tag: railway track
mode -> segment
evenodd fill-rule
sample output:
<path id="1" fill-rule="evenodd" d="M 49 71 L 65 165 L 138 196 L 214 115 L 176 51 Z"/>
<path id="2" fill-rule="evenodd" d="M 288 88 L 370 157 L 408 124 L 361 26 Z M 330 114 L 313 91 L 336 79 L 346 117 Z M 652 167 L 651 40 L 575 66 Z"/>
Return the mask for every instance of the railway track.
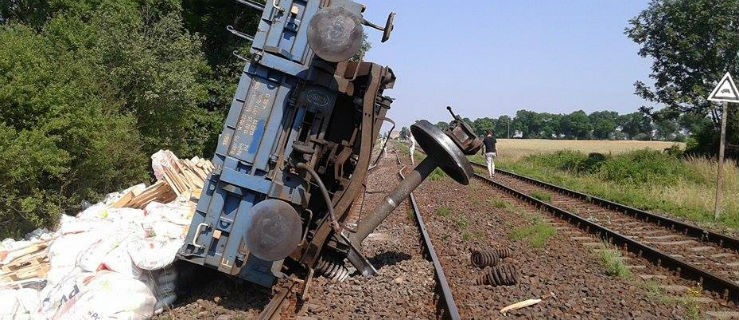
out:
<path id="1" fill-rule="evenodd" d="M 439 258 L 434 248 L 429 235 L 426 229 L 420 210 L 416 201 L 415 195 L 412 192 L 409 197 L 414 218 L 423 242 L 425 251 L 427 255 L 431 260 L 434 266 L 437 284 L 437 290 L 440 296 L 438 300 L 440 316 L 445 319 L 461 319 L 458 309 L 455 302 L 448 282 Z M 404 165 L 399 172 L 401 179 L 405 178 L 402 173 L 406 167 Z M 396 153 L 396 158 L 399 165 L 402 164 Z"/>
<path id="2" fill-rule="evenodd" d="M 703 289 L 715 292 L 720 296 L 735 303 L 739 300 L 739 254 L 739 240 L 711 232 L 694 226 L 646 212 L 521 176 L 502 170 L 497 170 L 493 180 L 476 173 L 476 178 L 500 188 L 517 197 L 557 216 L 603 239 L 650 261 L 655 265 L 669 269 L 685 279 L 696 281 Z M 543 194 L 553 191 L 550 200 L 541 200 Z M 475 167 L 485 169 L 483 165 L 473 164 Z"/>
<path id="3" fill-rule="evenodd" d="M 452 295 L 451 290 L 439 258 L 432 244 L 415 197 L 412 193 L 408 202 L 418 236 L 421 241 L 423 254 L 433 267 L 434 279 L 434 300 L 436 311 L 436 318 L 443 319 L 461 319 L 458 309 Z M 311 296 L 310 291 L 315 290 L 317 286 L 298 279 L 293 278 L 276 294 L 272 298 L 260 314 L 259 319 L 268 319 L 291 318 L 300 313 L 303 305 L 311 301 L 304 298 Z M 404 180 L 403 171 L 407 170 L 396 153 L 395 161 L 400 169 L 396 174 Z M 366 278 L 362 279 L 361 275 L 355 274 L 354 278 L 358 278 L 360 282 L 370 280 Z M 414 275 L 408 273 L 407 278 L 413 279 Z"/>

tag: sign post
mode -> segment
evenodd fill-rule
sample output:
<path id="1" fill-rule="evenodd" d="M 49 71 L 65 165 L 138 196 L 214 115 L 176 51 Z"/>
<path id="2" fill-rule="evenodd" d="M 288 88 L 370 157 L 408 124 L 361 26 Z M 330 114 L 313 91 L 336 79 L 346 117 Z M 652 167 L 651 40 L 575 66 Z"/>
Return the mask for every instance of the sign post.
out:
<path id="1" fill-rule="evenodd" d="M 739 102 L 739 92 L 730 74 L 727 72 L 719 82 L 707 99 L 710 101 L 721 102 L 722 108 L 722 114 L 720 140 L 718 162 L 717 183 L 715 204 L 714 213 L 714 219 L 718 220 L 720 213 L 722 189 L 724 155 L 727 115 L 727 106 L 729 102 Z"/>

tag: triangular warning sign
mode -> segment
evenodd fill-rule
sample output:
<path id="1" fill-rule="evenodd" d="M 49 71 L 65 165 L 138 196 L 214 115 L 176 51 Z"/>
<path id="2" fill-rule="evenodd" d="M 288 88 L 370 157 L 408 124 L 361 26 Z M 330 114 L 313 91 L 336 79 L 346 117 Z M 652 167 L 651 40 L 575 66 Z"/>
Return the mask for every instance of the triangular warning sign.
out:
<path id="1" fill-rule="evenodd" d="M 709 101 L 724 102 L 739 102 L 739 92 L 730 74 L 727 72 L 719 82 L 715 89 L 711 93 L 708 98 Z"/>

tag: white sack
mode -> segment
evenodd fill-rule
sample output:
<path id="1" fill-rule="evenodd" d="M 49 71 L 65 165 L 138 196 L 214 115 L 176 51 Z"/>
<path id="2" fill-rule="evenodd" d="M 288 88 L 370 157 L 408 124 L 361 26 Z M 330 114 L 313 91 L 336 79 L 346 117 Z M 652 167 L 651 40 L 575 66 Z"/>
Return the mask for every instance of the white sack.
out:
<path id="1" fill-rule="evenodd" d="M 60 308 L 53 314 L 53 319 L 146 319 L 152 316 L 156 300 L 147 286 L 140 281 L 115 272 L 101 271 L 93 275 L 79 278 L 75 281 L 78 289 L 77 293 L 61 303 Z"/>
<path id="2" fill-rule="evenodd" d="M 128 251 L 133 262 L 138 267 L 145 270 L 154 270 L 163 268 L 171 264 L 174 260 L 177 252 L 180 248 L 184 241 L 180 239 L 172 239 L 164 237 L 153 237 L 155 238 L 139 239 L 129 242 Z"/>

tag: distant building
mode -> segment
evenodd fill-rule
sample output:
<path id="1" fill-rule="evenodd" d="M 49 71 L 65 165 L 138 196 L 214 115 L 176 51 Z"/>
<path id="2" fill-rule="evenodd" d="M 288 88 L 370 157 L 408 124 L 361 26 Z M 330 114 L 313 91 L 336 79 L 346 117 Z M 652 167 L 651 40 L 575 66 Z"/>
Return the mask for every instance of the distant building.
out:
<path id="1" fill-rule="evenodd" d="M 399 130 L 395 130 L 390 132 L 389 137 L 390 139 L 394 139 L 396 140 L 400 138 L 400 132 Z"/>

